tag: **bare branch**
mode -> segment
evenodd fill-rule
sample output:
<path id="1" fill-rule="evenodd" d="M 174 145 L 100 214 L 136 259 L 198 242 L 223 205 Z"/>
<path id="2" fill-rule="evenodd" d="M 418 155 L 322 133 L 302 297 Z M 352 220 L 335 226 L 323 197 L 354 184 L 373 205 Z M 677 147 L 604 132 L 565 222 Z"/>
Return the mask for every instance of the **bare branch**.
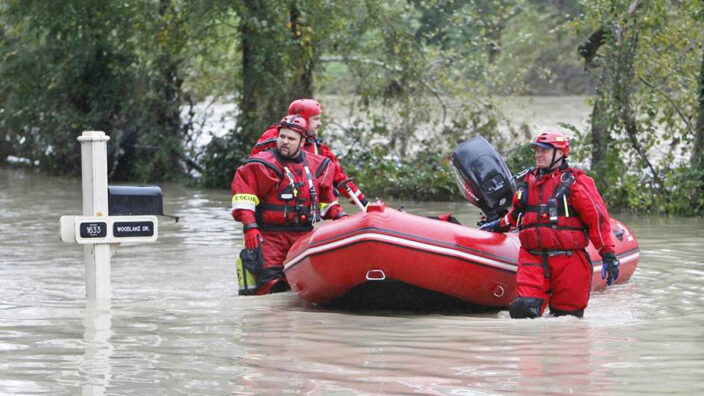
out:
<path id="1" fill-rule="evenodd" d="M 353 62 L 378 66 L 387 70 L 399 72 L 403 71 L 403 68 L 385 63 L 377 60 L 364 58 L 352 57 L 321 57 L 320 62 Z M 421 82 L 433 95 L 439 102 L 443 110 L 443 124 L 446 120 L 447 114 L 447 105 L 436 89 L 432 86 L 424 79 Z"/>
<path id="2" fill-rule="evenodd" d="M 363 58 L 353 57 L 321 57 L 320 60 L 322 62 L 353 62 L 378 66 L 382 67 L 388 70 L 395 71 L 402 71 L 403 69 L 399 66 L 390 65 L 386 63 L 376 60 Z"/>
<path id="3" fill-rule="evenodd" d="M 429 83 L 428 84 L 424 78 L 422 82 L 425 87 L 433 94 L 440 104 L 442 108 L 443 112 L 443 116 L 442 123 L 444 124 L 446 120 L 447 112 L 447 106 L 446 104 L 439 94 L 436 89 L 434 89 Z"/>
<path id="4" fill-rule="evenodd" d="M 640 80 L 647 86 L 659 93 L 668 100 L 687 126 L 687 130 L 690 134 L 692 131 L 691 117 L 687 118 L 683 113 L 683 112 L 670 96 L 658 87 L 656 87 L 651 83 L 641 76 L 638 76 L 639 80 Z"/>

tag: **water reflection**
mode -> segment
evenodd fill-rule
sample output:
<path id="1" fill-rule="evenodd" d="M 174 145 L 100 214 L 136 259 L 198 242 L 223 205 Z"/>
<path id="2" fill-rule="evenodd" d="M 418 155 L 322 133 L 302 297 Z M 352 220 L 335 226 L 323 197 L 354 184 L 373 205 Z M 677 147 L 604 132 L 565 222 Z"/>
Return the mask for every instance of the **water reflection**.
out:
<path id="1" fill-rule="evenodd" d="M 112 312 L 109 304 L 89 304 L 84 313 L 83 325 L 85 329 L 83 334 L 84 346 L 84 356 L 79 365 L 79 372 L 83 378 L 82 385 L 82 394 L 88 396 L 101 396 L 105 394 L 112 381 L 112 375 L 111 358 L 115 349 L 110 340 L 112 336 Z"/>

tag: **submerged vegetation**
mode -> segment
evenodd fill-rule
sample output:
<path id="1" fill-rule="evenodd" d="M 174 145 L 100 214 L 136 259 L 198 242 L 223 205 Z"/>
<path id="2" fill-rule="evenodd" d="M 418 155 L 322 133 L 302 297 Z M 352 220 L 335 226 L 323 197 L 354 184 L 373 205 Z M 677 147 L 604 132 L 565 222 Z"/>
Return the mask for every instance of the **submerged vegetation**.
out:
<path id="1" fill-rule="evenodd" d="M 531 156 L 523 145 L 536 132 L 512 123 L 496 108 L 495 97 L 507 95 L 590 95 L 592 108 L 589 128 L 562 125 L 575 140 L 574 159 L 588 166 L 611 208 L 692 215 L 704 215 L 704 17 L 704 4 L 697 0 L 601 0 L 585 2 L 576 0 L 407 0 L 348 2 L 329 0 L 130 0 L 126 1 L 100 0 L 0 0 L 0 159 L 19 157 L 54 175 L 80 173 L 76 137 L 84 130 L 104 130 L 109 136 L 110 177 L 115 180 L 185 180 L 209 187 L 226 188 L 235 170 L 265 127 L 281 117 L 292 98 L 335 95 L 347 98 L 334 112 L 325 101 L 326 138 L 340 155 L 341 161 L 369 196 L 441 200 L 459 198 L 447 165 L 453 146 L 473 135 L 481 134 L 497 147 L 515 172 L 531 164 Z M 196 104 L 223 98 L 237 102 L 236 125 L 201 144 L 204 137 L 196 121 Z"/>

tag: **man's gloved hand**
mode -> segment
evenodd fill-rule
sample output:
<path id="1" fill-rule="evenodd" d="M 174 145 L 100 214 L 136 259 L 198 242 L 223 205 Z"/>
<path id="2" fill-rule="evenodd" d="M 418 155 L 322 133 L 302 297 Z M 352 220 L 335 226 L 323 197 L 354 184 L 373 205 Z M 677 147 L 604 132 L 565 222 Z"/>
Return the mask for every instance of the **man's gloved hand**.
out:
<path id="1" fill-rule="evenodd" d="M 619 273 L 619 267 L 620 263 L 613 252 L 609 252 L 602 255 L 602 264 L 601 279 L 607 279 L 607 285 L 613 285 L 614 281 L 618 279 Z"/>
<path id="2" fill-rule="evenodd" d="M 262 240 L 261 233 L 258 228 L 250 228 L 244 232 L 245 236 L 245 248 L 249 250 L 254 250 L 258 247 Z"/>
<path id="3" fill-rule="evenodd" d="M 503 227 L 502 227 L 500 223 L 500 219 L 495 220 L 484 224 L 479 227 L 480 231 L 481 230 L 492 232 L 502 233 L 506 231 L 507 230 Z"/>
<path id="4" fill-rule="evenodd" d="M 365 209 L 368 207 L 369 203 L 369 202 L 363 194 L 361 196 L 360 202 Z M 353 203 L 352 201 L 351 203 Z"/>

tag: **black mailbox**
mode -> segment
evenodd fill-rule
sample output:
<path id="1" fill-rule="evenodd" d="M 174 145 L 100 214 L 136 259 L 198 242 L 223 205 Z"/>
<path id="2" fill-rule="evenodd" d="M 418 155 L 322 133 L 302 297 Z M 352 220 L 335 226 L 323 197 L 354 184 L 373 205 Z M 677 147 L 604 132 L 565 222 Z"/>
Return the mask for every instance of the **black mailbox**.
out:
<path id="1" fill-rule="evenodd" d="M 144 187 L 132 186 L 108 186 L 108 207 L 109 215 L 159 215 L 163 216 L 163 208 L 162 191 L 160 187 L 156 186 L 148 186 Z"/>

